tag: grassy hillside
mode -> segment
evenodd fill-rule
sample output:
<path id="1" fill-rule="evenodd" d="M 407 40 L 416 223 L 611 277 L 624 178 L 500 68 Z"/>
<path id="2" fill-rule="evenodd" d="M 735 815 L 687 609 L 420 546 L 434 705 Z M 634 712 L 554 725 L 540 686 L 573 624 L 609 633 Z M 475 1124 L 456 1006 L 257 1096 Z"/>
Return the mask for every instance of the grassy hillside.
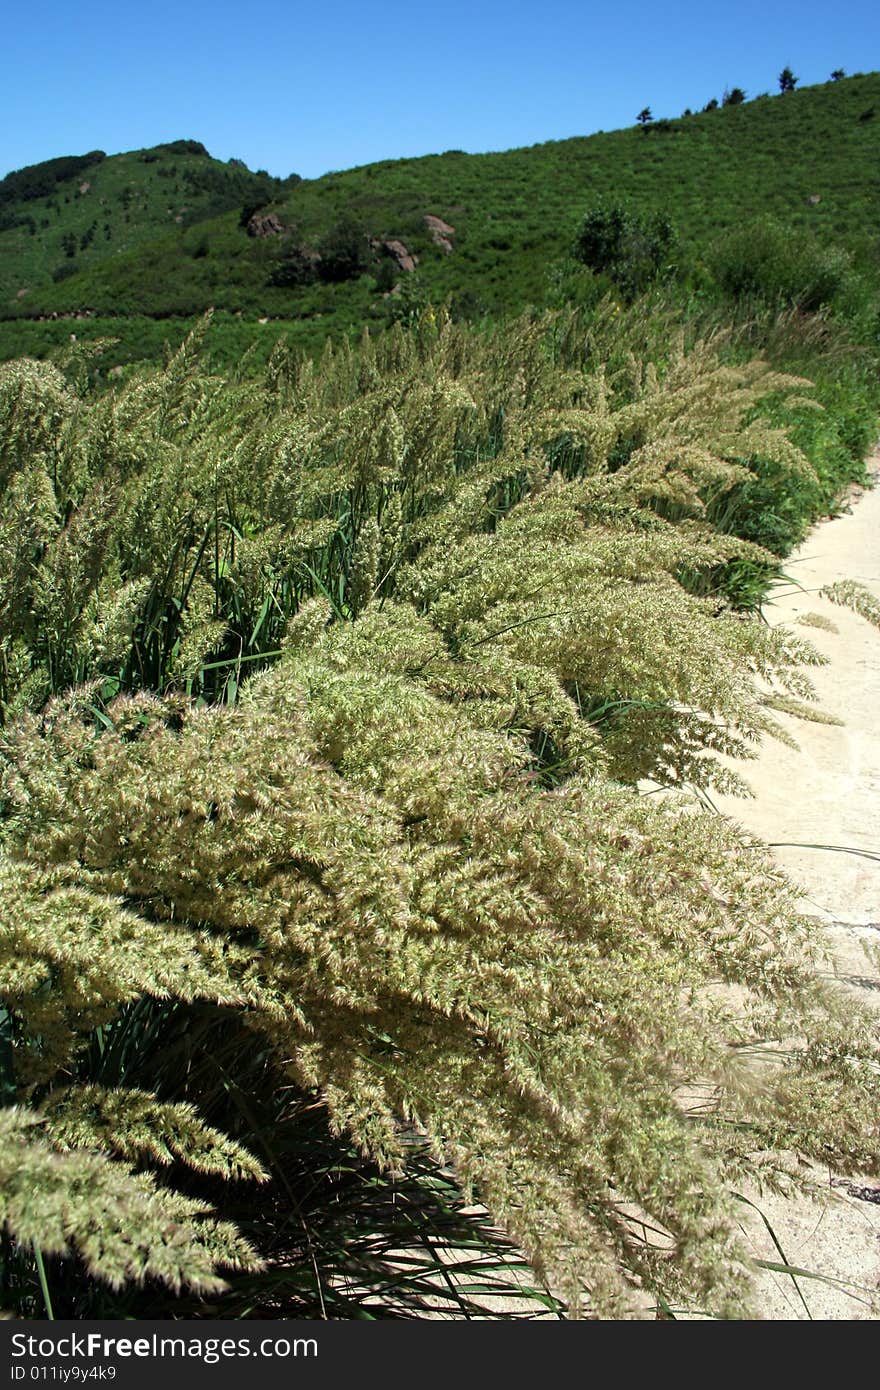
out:
<path id="1" fill-rule="evenodd" d="M 118 357 L 154 356 L 163 339 L 181 337 L 185 325 L 166 322 L 158 333 L 126 320 L 185 319 L 211 305 L 237 319 L 225 335 L 237 356 L 244 342 L 275 340 L 278 320 L 305 346 L 399 312 L 399 298 L 386 297 L 395 282 L 405 284 L 404 300 L 450 301 L 455 315 L 474 318 L 563 301 L 578 292 L 566 257 L 585 211 L 610 197 L 671 218 L 679 238 L 679 277 L 697 282 L 704 252 L 727 230 L 769 213 L 791 230 L 845 246 L 861 270 L 877 267 L 880 217 L 880 74 L 871 74 L 670 121 L 500 153 L 474 156 L 456 152 L 375 164 L 309 181 L 279 182 L 168 146 L 107 159 L 87 173 L 87 193 L 79 175 L 57 184 L 54 195 L 6 204 L 0 240 L 0 351 L 46 353 L 70 332 L 35 320 L 47 315 L 93 311 L 78 336 L 119 335 Z M 365 251 L 362 272 L 340 283 L 272 284 L 292 252 L 315 252 L 343 226 Z M 400 240 L 420 260 L 416 276 L 402 274 L 391 257 L 366 249 L 368 238 Z M 275 215 L 283 231 L 260 238 L 248 235 L 241 213 L 259 204 Z M 433 243 L 424 215 L 437 215 L 455 228 L 451 253 Z"/>
<path id="2" fill-rule="evenodd" d="M 145 247 L 163 239 L 171 229 L 180 236 L 190 226 L 249 200 L 256 201 L 277 195 L 282 185 L 263 171 L 255 174 L 238 161 L 225 164 L 212 158 L 198 141 L 184 140 L 107 158 L 100 150 L 81 157 L 63 157 L 8 174 L 0 183 L 0 298 L 13 301 L 26 313 L 32 312 L 32 300 L 71 277 L 80 280 L 99 264 L 139 256 Z M 61 294 L 63 304 L 78 304 L 75 290 L 71 299 Z"/>

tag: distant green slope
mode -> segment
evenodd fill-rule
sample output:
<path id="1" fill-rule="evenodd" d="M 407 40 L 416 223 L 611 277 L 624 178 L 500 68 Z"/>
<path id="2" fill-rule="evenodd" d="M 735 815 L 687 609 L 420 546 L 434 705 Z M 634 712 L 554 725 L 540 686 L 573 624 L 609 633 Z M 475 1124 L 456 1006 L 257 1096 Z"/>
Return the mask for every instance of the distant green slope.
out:
<path id="1" fill-rule="evenodd" d="M 98 264 L 136 259 L 145 247 L 170 233 L 176 242 L 188 226 L 247 201 L 265 200 L 277 195 L 283 185 L 265 173 L 255 174 L 237 161 L 227 165 L 210 157 L 199 141 L 183 140 L 107 158 L 98 150 L 87 156 L 60 158 L 13 172 L 0 181 L 0 303 L 7 314 L 10 298 L 22 312 L 32 313 L 41 294 L 51 294 L 54 274 L 62 284 L 68 277 L 80 283 Z M 78 291 L 59 293 L 62 304 L 79 307 Z"/>
<path id="2" fill-rule="evenodd" d="M 603 198 L 625 199 L 641 210 L 663 210 L 675 223 L 686 255 L 697 256 L 725 229 L 763 213 L 849 247 L 863 269 L 876 271 L 880 238 L 880 74 L 875 73 L 675 120 L 647 130 L 634 128 L 488 155 L 445 154 L 372 165 L 290 185 L 168 146 L 114 157 L 56 186 L 54 194 L 0 207 L 0 223 L 20 220 L 0 232 L 0 319 L 29 319 L 88 310 L 98 316 L 82 333 L 97 333 L 101 316 L 186 317 L 212 306 L 251 321 L 266 317 L 292 322 L 295 337 L 313 344 L 321 337 L 388 316 L 388 287 L 407 278 L 377 252 L 363 275 L 345 282 L 276 287 L 269 279 L 292 247 L 317 248 L 340 221 L 353 220 L 362 238 L 399 239 L 418 258 L 421 293 L 468 316 L 492 315 L 551 300 L 555 276 L 584 212 Z M 0 352 L 42 351 L 57 332 L 42 324 L 0 326 Z M 240 211 L 261 202 L 286 227 L 283 235 L 248 236 Z M 423 219 L 436 214 L 455 228 L 451 254 L 434 244 Z M 117 319 L 112 331 L 126 338 L 126 326 Z"/>

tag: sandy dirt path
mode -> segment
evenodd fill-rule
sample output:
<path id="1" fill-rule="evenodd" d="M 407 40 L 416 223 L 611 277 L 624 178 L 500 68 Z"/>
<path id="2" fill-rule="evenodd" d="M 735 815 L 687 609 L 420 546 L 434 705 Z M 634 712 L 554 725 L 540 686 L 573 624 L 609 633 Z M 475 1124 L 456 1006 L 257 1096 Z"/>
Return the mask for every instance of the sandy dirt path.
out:
<path id="1" fill-rule="evenodd" d="M 880 958 L 871 954 L 880 950 L 880 631 L 855 614 L 819 596 L 819 589 L 840 579 L 858 580 L 880 598 L 880 485 L 861 494 L 856 489 L 845 514 L 818 524 L 784 568 L 794 582 L 776 588 L 764 610 L 769 623 L 790 625 L 812 641 L 829 663 L 815 671 L 814 681 L 821 708 L 843 720 L 842 726 L 815 724 L 779 714 L 778 719 L 799 743 L 797 751 L 768 739 L 755 763 L 737 764 L 755 793 L 754 800 L 715 798 L 720 811 L 772 845 L 780 863 L 803 890 L 805 910 L 824 922 L 833 948 L 836 974 L 863 1002 L 880 1011 Z M 868 1304 L 864 1290 L 880 1291 L 880 1188 L 850 1175 L 828 1174 L 823 1176 L 833 1201 L 825 1209 L 807 1202 L 758 1199 L 790 1263 L 862 1286 L 853 1290 L 812 1280 L 766 1275 L 761 1278 L 761 1312 L 771 1319 L 815 1318 L 860 1319 L 880 1316 Z M 755 1255 L 775 1261 L 780 1258 L 764 1225 L 757 1217 L 747 1226 Z M 835 625 L 833 633 L 808 624 L 811 615 L 821 614 Z M 880 452 L 867 465 L 877 478 L 880 473 Z"/>

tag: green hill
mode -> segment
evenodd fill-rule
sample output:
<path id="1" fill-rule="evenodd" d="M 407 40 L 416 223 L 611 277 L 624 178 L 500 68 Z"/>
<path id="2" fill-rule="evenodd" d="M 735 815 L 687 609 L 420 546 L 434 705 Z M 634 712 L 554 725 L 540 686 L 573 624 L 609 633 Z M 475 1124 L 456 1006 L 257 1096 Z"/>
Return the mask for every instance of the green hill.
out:
<path id="1" fill-rule="evenodd" d="M 189 226 L 239 205 L 244 199 L 264 200 L 277 195 L 281 183 L 263 172 L 255 175 L 238 161 L 225 165 L 211 158 L 199 141 L 183 140 L 107 158 L 100 150 L 84 156 L 63 157 L 10 173 L 0 183 L 0 297 L 6 302 L 11 296 L 25 312 L 32 312 L 31 299 L 45 305 L 51 286 L 74 278 L 79 285 L 93 268 L 109 261 L 124 262 L 173 231 L 178 241 Z M 76 288 L 58 294 L 59 305 L 80 307 Z"/>
<path id="2" fill-rule="evenodd" d="M 570 246 L 584 212 L 603 200 L 628 201 L 638 212 L 663 212 L 678 232 L 680 272 L 686 278 L 723 231 L 768 213 L 793 232 L 844 245 L 862 270 L 875 271 L 880 243 L 880 74 L 870 74 L 672 120 L 495 154 L 467 155 L 459 151 L 371 165 L 309 181 L 281 180 L 211 159 L 199 143 L 189 140 L 104 159 L 66 174 L 62 160 L 6 177 L 0 188 L 0 353 L 44 352 L 69 336 L 69 324 L 45 321 L 48 316 L 89 314 L 78 336 L 120 336 L 119 359 L 155 355 L 163 339 L 184 330 L 168 319 L 186 319 L 210 306 L 235 319 L 236 353 L 244 340 L 273 338 L 277 319 L 305 346 L 395 314 L 401 301 L 449 301 L 456 316 L 476 318 L 556 302 L 571 292 Z M 415 277 L 385 245 L 398 242 L 419 262 Z M 440 245 L 425 220 L 430 214 L 455 228 Z M 256 208 L 264 222 L 246 224 Z"/>

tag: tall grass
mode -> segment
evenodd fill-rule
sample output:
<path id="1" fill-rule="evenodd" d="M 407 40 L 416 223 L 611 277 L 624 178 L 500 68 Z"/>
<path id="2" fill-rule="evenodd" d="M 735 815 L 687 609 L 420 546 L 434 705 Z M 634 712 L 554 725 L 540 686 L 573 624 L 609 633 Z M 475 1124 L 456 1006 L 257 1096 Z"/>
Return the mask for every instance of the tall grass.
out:
<path id="1" fill-rule="evenodd" d="M 748 1308 L 750 1270 L 728 1191 L 743 1178 L 796 1183 L 786 1151 L 875 1169 L 876 1046 L 868 1023 L 814 981 L 815 941 L 775 870 L 716 821 L 645 801 L 634 789 L 644 776 L 674 788 L 742 787 L 719 754 L 748 757 L 774 724 L 773 699 L 810 700 L 810 644 L 758 622 L 747 577 L 773 575 L 776 556 L 712 522 L 764 465 L 782 487 L 817 487 L 817 468 L 775 419 L 811 389 L 717 334 L 696 341 L 606 304 L 598 315 L 546 314 L 479 334 L 438 314 L 311 361 L 280 345 L 261 376 L 206 372 L 201 327 L 166 364 L 95 393 L 88 354 L 77 348 L 60 368 L 23 361 L 1 368 L 0 844 L 4 1166 L 0 1172 L 6 1306 L 34 1315 L 373 1316 L 481 1315 L 508 1292 L 522 1313 L 619 1315 L 688 1302 L 728 1316 Z M 714 1104 L 696 1115 L 681 1109 L 682 1087 L 707 1082 Z M 790 1039 L 772 1069 L 757 1066 L 756 1042 Z"/>

